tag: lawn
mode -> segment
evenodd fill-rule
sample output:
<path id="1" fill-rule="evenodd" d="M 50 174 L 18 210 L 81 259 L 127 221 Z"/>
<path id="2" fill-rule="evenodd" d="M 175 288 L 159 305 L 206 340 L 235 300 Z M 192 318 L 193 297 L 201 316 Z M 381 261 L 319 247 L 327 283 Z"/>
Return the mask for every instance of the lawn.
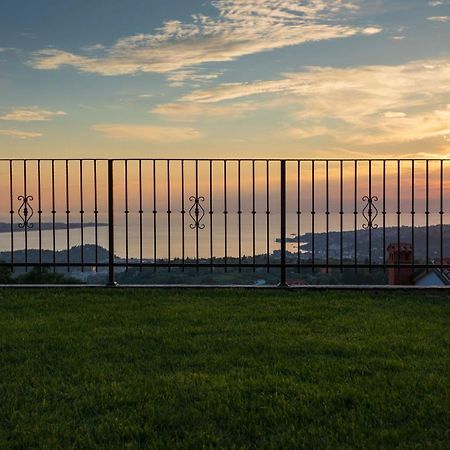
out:
<path id="1" fill-rule="evenodd" d="M 18 290 L 0 289 L 0 448 L 17 449 L 31 448 L 184 449 L 220 448 L 235 449 L 313 449 L 450 448 L 450 298 L 394 293 L 373 294 L 328 292 L 207 290 L 60 290 L 40 289 Z"/>

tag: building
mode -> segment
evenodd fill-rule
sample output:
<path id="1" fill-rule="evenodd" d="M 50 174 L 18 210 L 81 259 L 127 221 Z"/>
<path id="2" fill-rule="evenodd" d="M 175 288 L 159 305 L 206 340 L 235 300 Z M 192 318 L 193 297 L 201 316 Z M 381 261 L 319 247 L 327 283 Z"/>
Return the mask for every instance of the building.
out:
<path id="1" fill-rule="evenodd" d="M 401 268 L 393 267 L 388 268 L 388 275 L 389 285 L 441 286 L 450 285 L 450 258 L 444 258 L 441 263 L 441 260 L 435 261 L 436 267 L 431 269 L 426 270 L 414 271 L 413 266 L 413 248 L 411 244 L 402 242 L 401 244 L 393 243 L 388 246 L 389 257 L 388 261 L 389 265 L 395 265 L 399 264 Z M 441 268 L 441 264 L 449 266 Z M 405 265 L 411 265 L 406 268 Z"/>
<path id="2" fill-rule="evenodd" d="M 391 266 L 399 265 L 399 267 L 389 267 L 388 272 L 388 281 L 389 285 L 413 285 L 413 251 L 413 246 L 409 243 L 402 242 L 400 243 L 391 243 L 387 249 L 389 255 L 388 264 Z M 401 265 L 410 265 L 410 267 L 401 267 Z"/>
<path id="3" fill-rule="evenodd" d="M 450 285 L 450 278 L 448 274 L 448 269 L 442 269 L 436 268 L 431 270 L 422 272 L 415 276 L 413 280 L 413 284 L 417 286 L 445 286 Z"/>

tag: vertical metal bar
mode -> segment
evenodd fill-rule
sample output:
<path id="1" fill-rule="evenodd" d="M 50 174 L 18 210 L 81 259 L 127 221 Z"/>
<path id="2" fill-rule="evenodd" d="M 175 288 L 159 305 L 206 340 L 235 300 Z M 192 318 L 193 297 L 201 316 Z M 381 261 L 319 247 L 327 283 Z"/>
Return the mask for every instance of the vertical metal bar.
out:
<path id="1" fill-rule="evenodd" d="M 81 269 L 84 273 L 84 216 L 83 181 L 83 160 L 80 159 L 79 164 L 79 170 L 80 204 L 80 222 L 81 230 L 80 228 L 81 248 Z"/>
<path id="2" fill-rule="evenodd" d="M 243 271 L 242 270 L 242 266 L 241 268 L 242 260 L 242 221 L 241 192 L 241 160 L 238 160 L 238 213 L 237 211 L 238 217 L 238 252 L 239 272 Z"/>
<path id="3" fill-rule="evenodd" d="M 56 219 L 55 214 L 56 216 L 55 203 L 55 162 L 53 159 L 51 162 L 51 173 L 52 195 L 52 234 L 53 254 L 52 252 L 53 260 L 53 271 L 56 272 L 56 238 L 55 225 Z"/>
<path id="4" fill-rule="evenodd" d="M 199 237 L 198 216 L 198 203 L 196 206 L 196 221 L 197 223 L 195 229 L 196 237 L 195 241 L 196 255 L 196 269 L 198 273 L 199 271 Z M 197 158 L 195 161 L 195 201 L 199 203 L 199 188 L 198 183 L 199 185 L 198 161 Z"/>
<path id="5" fill-rule="evenodd" d="M 11 267 L 14 272 L 14 213 L 13 190 L 13 162 L 11 159 L 9 162 L 9 167 L 10 195 L 10 246 L 11 252 L 10 250 Z"/>
<path id="6" fill-rule="evenodd" d="M 343 187 L 344 189 L 343 180 L 343 162 L 344 161 L 340 160 L 340 213 L 339 211 L 340 217 L 340 268 L 341 274 L 343 271 L 343 232 L 344 212 L 344 204 Z"/>
<path id="7" fill-rule="evenodd" d="M 185 206 L 185 181 L 184 164 L 184 160 L 181 160 L 181 235 L 182 243 L 181 241 L 182 249 L 182 271 L 185 272 L 185 213 L 186 215 Z"/>
<path id="8" fill-rule="evenodd" d="M 357 274 L 358 268 L 358 230 L 357 231 L 358 225 L 357 226 L 358 216 L 358 161 L 354 159 L 354 255 L 355 271 Z"/>
<path id="9" fill-rule="evenodd" d="M 28 209 L 27 201 L 28 203 L 27 192 L 27 162 L 28 161 L 24 160 L 23 165 L 23 174 L 24 200 L 25 204 L 24 213 L 25 220 L 24 233 L 25 255 L 25 270 L 27 273 L 28 269 L 28 215 L 27 207 Z"/>
<path id="10" fill-rule="evenodd" d="M 371 223 L 370 222 L 369 231 L 369 246 L 368 250 L 369 272 L 371 272 L 372 268 L 372 228 L 373 224 Z M 373 202 L 372 193 L 372 162 L 373 161 L 369 160 L 368 164 L 368 168 L 369 174 L 368 173 L 369 194 L 369 202 Z M 369 220 L 372 221 L 373 217 L 371 212 L 369 215 Z"/>
<path id="11" fill-rule="evenodd" d="M 209 195 L 210 199 L 209 204 L 210 231 L 210 271 L 213 272 L 214 249 L 213 238 L 213 162 L 211 159 L 209 162 Z"/>
<path id="12" fill-rule="evenodd" d="M 429 217 L 430 213 L 429 208 L 429 160 L 426 160 L 426 214 L 426 260 L 427 270 L 428 272 L 429 266 Z"/>
<path id="13" fill-rule="evenodd" d="M 311 168 L 312 172 L 311 179 L 311 225 L 312 229 L 311 233 L 312 245 L 312 272 L 315 273 L 315 213 L 316 215 L 315 206 L 315 162 L 314 159 L 311 163 Z"/>
<path id="14" fill-rule="evenodd" d="M 286 160 L 281 160 L 280 187 L 280 231 L 281 243 L 280 266 L 280 281 L 279 286 L 284 287 L 288 286 L 286 278 Z"/>
<path id="15" fill-rule="evenodd" d="M 444 161 L 440 159 L 440 210 L 439 215 L 440 213 L 440 266 L 441 274 L 443 271 L 443 239 L 444 217 Z"/>
<path id="16" fill-rule="evenodd" d="M 383 160 L 383 170 L 382 175 L 383 181 L 382 179 L 383 187 L 382 185 L 383 193 L 383 213 L 382 211 L 383 230 L 382 235 L 383 233 L 383 268 L 385 273 L 386 271 L 386 250 L 387 252 L 386 245 L 386 160 Z"/>
<path id="17" fill-rule="evenodd" d="M 255 176 L 255 160 L 252 160 L 252 246 L 253 260 L 252 258 L 253 264 L 253 272 L 257 271 L 255 266 L 256 262 L 256 199 Z"/>
<path id="18" fill-rule="evenodd" d="M 114 244 L 114 173 L 113 160 L 108 160 L 108 223 L 109 245 L 109 253 L 108 270 L 109 274 L 108 279 L 108 286 L 112 287 L 117 285 L 115 280 L 114 265 L 114 251 L 115 253 Z"/>
<path id="19" fill-rule="evenodd" d="M 228 221 L 227 198 L 227 162 L 228 161 L 224 160 L 224 265 L 225 263 L 224 271 L 227 272 L 228 254 Z"/>
<path id="20" fill-rule="evenodd" d="M 156 162 L 154 159 L 153 162 L 153 213 L 153 256 L 154 270 L 156 273 L 157 267 L 157 195 L 156 188 L 157 190 L 156 177 Z"/>
<path id="21" fill-rule="evenodd" d="M 270 162 L 266 159 L 266 252 L 267 272 L 270 273 Z"/>
<path id="22" fill-rule="evenodd" d="M 41 160 L 38 160 L 37 165 L 37 172 L 38 194 L 38 230 L 39 236 L 38 234 L 39 248 L 39 268 L 42 273 L 42 203 L 41 180 Z"/>
<path id="23" fill-rule="evenodd" d="M 70 227 L 69 216 L 70 212 L 69 197 L 69 164 L 67 158 L 65 161 L 65 183 L 66 205 L 66 240 L 67 260 L 66 258 L 67 266 L 67 271 L 70 272 L 70 265 L 69 267 L 70 261 Z"/>
<path id="24" fill-rule="evenodd" d="M 330 213 L 329 208 L 330 204 L 329 199 L 329 162 L 327 159 L 326 164 L 326 213 L 325 211 L 326 217 L 326 273 L 329 273 L 329 217 Z"/>
<path id="25" fill-rule="evenodd" d="M 300 273 L 301 259 L 300 245 L 301 225 L 301 162 L 299 159 L 297 162 L 297 272 Z"/>
<path id="26" fill-rule="evenodd" d="M 138 172 L 139 194 L 139 269 L 142 273 L 143 267 L 143 199 L 142 176 L 142 161 L 143 160 L 139 159 L 138 164 Z"/>
<path id="27" fill-rule="evenodd" d="M 125 209 L 124 214 L 125 212 L 125 247 L 126 271 L 130 270 L 129 269 L 129 209 L 128 186 L 128 160 L 125 160 L 124 167 L 124 181 Z"/>
<path id="28" fill-rule="evenodd" d="M 97 160 L 94 160 L 93 165 L 94 188 L 94 222 L 95 228 L 94 227 L 95 250 L 95 269 L 98 273 L 98 213 L 99 215 L 98 207 L 98 195 L 97 172 Z"/>
<path id="29" fill-rule="evenodd" d="M 397 270 L 400 271 L 401 259 L 401 250 L 400 246 L 401 242 L 401 214 L 401 162 L 399 159 L 397 162 L 397 235 L 398 251 L 397 266 Z"/>
<path id="30" fill-rule="evenodd" d="M 167 237 L 168 257 L 168 272 L 171 272 L 171 216 L 171 208 L 170 175 L 170 160 L 167 160 L 167 219 L 168 233 Z"/>
<path id="31" fill-rule="evenodd" d="M 412 264 L 413 272 L 415 269 L 415 213 L 416 215 L 415 208 L 415 159 L 410 162 L 412 163 L 411 186 L 411 200 L 412 204 L 411 215 L 411 221 L 412 241 Z"/>

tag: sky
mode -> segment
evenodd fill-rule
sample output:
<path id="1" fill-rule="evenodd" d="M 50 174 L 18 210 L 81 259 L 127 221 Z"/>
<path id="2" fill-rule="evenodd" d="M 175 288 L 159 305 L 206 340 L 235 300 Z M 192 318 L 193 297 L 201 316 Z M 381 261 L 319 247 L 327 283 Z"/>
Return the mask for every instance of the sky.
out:
<path id="1" fill-rule="evenodd" d="M 243 157 L 266 158 L 447 157 L 450 153 L 450 0 L 126 0 L 18 0 L 2 3 L 0 18 L 0 157 L 36 158 L 214 157 L 221 158 Z"/>

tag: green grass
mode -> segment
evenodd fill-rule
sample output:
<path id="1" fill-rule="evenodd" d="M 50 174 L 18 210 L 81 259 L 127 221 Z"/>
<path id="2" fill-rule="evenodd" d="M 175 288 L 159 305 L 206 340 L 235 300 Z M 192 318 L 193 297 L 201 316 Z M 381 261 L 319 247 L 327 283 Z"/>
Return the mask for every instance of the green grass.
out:
<path id="1" fill-rule="evenodd" d="M 450 298 L 406 294 L 326 293 L 214 290 L 0 290 L 0 448 L 15 449 L 125 448 L 176 449 L 226 448 L 277 449 L 450 448 Z"/>

